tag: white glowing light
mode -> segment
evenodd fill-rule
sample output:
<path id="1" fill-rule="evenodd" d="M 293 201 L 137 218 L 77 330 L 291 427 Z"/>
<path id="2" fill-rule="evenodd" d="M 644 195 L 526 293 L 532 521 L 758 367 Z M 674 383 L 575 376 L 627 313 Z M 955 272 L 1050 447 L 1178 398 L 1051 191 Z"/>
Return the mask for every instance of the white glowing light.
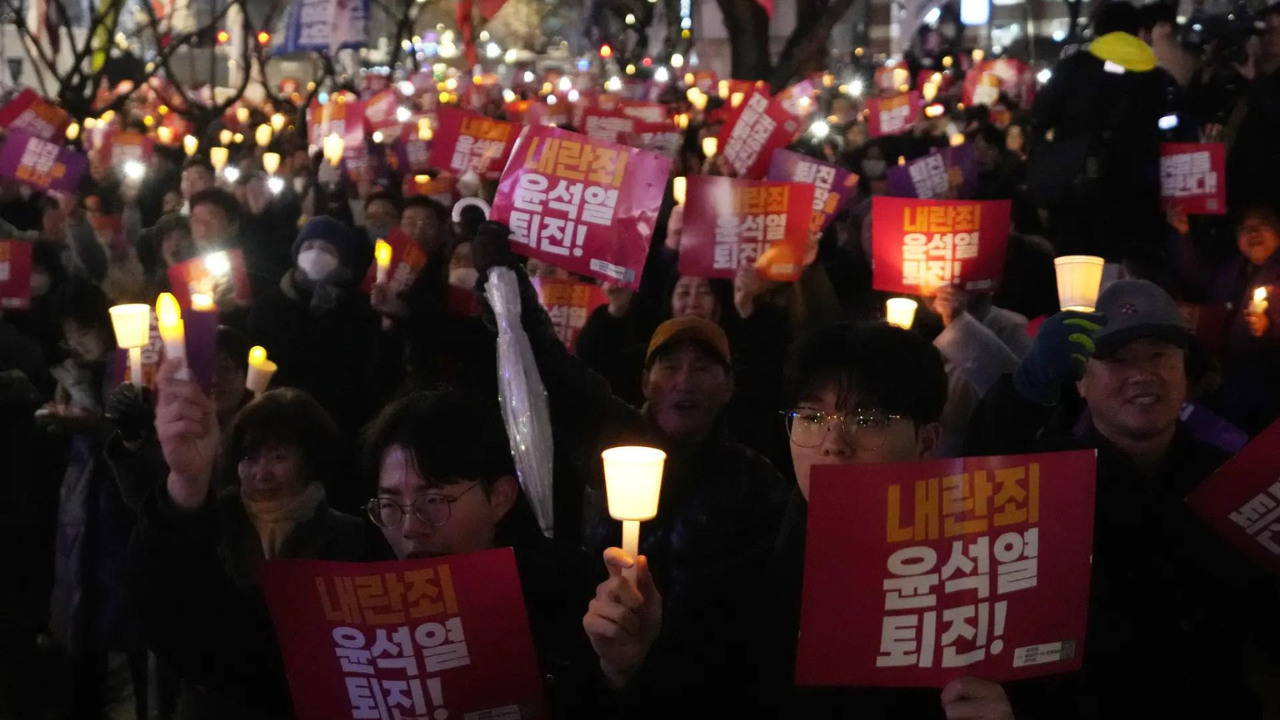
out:
<path id="1" fill-rule="evenodd" d="M 146 168 L 142 162 L 134 160 L 126 162 L 123 166 L 123 172 L 126 177 L 130 179 L 137 180 L 145 176 Z"/>
<path id="2" fill-rule="evenodd" d="M 234 183 L 239 179 L 240 175 L 239 169 L 233 166 L 228 166 L 223 171 L 224 176 L 228 182 Z"/>
<path id="3" fill-rule="evenodd" d="M 282 192 L 285 187 L 285 182 L 283 178 L 277 177 L 272 177 L 268 179 L 267 184 L 270 191 L 274 194 L 278 194 Z"/>
<path id="4" fill-rule="evenodd" d="M 810 126 L 809 131 L 816 138 L 821 139 L 826 137 L 830 133 L 830 128 L 827 122 L 823 121 L 817 121 Z"/>
<path id="5" fill-rule="evenodd" d="M 654 73 L 653 79 L 660 84 L 664 84 L 668 82 L 670 78 L 669 72 L 666 67 L 659 67 Z"/>

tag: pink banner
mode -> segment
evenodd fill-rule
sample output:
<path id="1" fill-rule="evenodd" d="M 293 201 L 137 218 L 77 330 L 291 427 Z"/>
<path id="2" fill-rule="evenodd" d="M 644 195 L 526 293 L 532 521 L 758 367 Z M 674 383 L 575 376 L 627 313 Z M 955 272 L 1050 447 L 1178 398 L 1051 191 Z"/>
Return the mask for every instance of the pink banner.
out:
<path id="1" fill-rule="evenodd" d="M 720 153 L 726 158 L 738 177 L 749 179 L 764 178 L 773 152 L 788 145 L 794 138 L 799 129 L 799 124 L 795 117 L 779 103 L 771 101 L 762 91 L 753 90 L 742 105 L 738 113 L 722 126 L 719 136 Z"/>
<path id="2" fill-rule="evenodd" d="M 550 127 L 529 126 L 521 133 L 502 177 L 490 217 L 511 226 L 514 250 L 577 273 L 611 281 L 633 289 L 638 288 L 670 170 L 670 159 Z"/>
<path id="3" fill-rule="evenodd" d="M 813 211 L 814 186 L 794 183 L 758 181 L 698 175 L 688 179 L 679 265 L 681 275 L 716 278 L 733 278 L 741 266 L 754 265 L 767 280 L 793 281 L 799 277 L 808 240 Z"/>
<path id="4" fill-rule="evenodd" d="M 348 563 L 302 560 L 274 560 L 264 565 L 261 583 L 274 623 L 298 720 L 336 720 L 340 718 L 417 718 L 434 720 L 474 718 L 543 720 L 548 717 L 524 600 L 512 550 L 506 548 L 440 558 L 372 563 Z"/>
<path id="5" fill-rule="evenodd" d="M 1275 470 L 1280 464 L 1280 423 L 1276 423 L 1263 432 L 1191 493 L 1186 500 L 1189 506 L 1224 537 L 1253 560 L 1273 574 L 1280 575 L 1280 481 Z"/>
<path id="6" fill-rule="evenodd" d="M 943 285 L 953 285 L 967 291 L 989 291 L 997 287 L 1003 271 L 1010 223 L 1010 201 L 953 201 L 874 197 L 872 209 L 873 246 L 873 288 L 894 293 L 931 294 Z"/>
<path id="7" fill-rule="evenodd" d="M 450 108 L 441 108 L 438 114 L 439 124 L 432 142 L 430 158 L 433 167 L 449 170 L 459 176 L 473 169 L 482 179 L 491 180 L 500 178 L 516 142 L 519 128 L 515 124 L 491 119 L 480 115 Z"/>
<path id="8" fill-rule="evenodd" d="M 887 98 L 872 98 L 867 101 L 868 119 L 868 133 L 870 137 L 876 137 L 899 134 L 909 129 L 920 116 L 924 104 L 919 91 L 912 91 L 908 93 Z"/>
<path id="9" fill-rule="evenodd" d="M 71 119 L 62 110 L 41 98 L 34 90 L 26 88 L 11 101 L 0 108 L 0 127 L 10 131 L 19 130 L 44 140 L 61 140 Z"/>
<path id="10" fill-rule="evenodd" d="M 591 138 L 613 143 L 620 143 L 623 136 L 635 132 L 636 127 L 643 124 L 639 119 L 618 112 L 604 110 L 597 108 L 589 108 L 583 112 L 582 117 L 581 132 Z"/>
<path id="11" fill-rule="evenodd" d="M 820 465 L 813 468 L 796 673 L 797 685 L 906 687 L 943 685 L 964 675 L 1001 682 L 1078 670 L 1083 654 L 1089 601 L 1096 467 L 1095 450 L 1058 453 L 957 459 L 878 465 Z"/>

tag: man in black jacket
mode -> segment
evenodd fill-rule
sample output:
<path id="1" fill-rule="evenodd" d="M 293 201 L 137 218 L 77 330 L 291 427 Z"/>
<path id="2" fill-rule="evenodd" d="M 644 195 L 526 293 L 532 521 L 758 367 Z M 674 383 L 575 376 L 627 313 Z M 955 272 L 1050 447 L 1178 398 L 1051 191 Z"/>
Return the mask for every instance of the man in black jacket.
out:
<path id="1" fill-rule="evenodd" d="M 754 625 L 761 621 L 736 588 L 760 570 L 777 533 L 786 504 L 786 484 L 764 457 L 726 439 L 720 412 L 734 392 L 728 339 L 716 324 L 696 318 L 682 318 L 662 324 L 650 339 L 642 382 L 646 405 L 639 411 L 611 394 L 606 383 L 566 350 L 555 334 L 530 282 L 511 254 L 506 226 L 488 222 L 479 229 L 472 254 L 483 285 L 491 267 L 514 267 L 521 286 L 522 321 L 549 397 L 557 457 L 569 460 L 556 465 L 557 529 L 562 525 L 565 495 L 575 495 L 583 508 L 585 545 L 595 554 L 620 543 L 620 524 L 608 517 L 600 452 L 612 446 L 637 444 L 655 446 L 667 452 L 658 516 L 643 525 L 640 546 L 665 601 L 662 632 L 635 682 L 644 704 L 640 717 L 752 717 Z"/>
<path id="2" fill-rule="evenodd" d="M 1219 451 L 1197 441 L 1178 421 L 1187 388 L 1184 355 L 1188 336 L 1175 302 L 1156 285 L 1138 279 L 1114 282 L 1098 299 L 1098 314 L 1063 313 L 1044 323 L 1032 350 L 1014 375 L 1005 377 L 988 393 L 970 422 L 969 454 L 994 454 L 1090 447 L 1098 451 L 1097 486 L 1091 603 L 1082 672 L 1044 681 L 1044 688 L 1054 699 L 1054 717 L 1262 717 L 1259 698 L 1247 681 L 1246 659 L 1252 651 L 1273 648 L 1274 588 L 1185 505 L 1183 498 L 1226 459 Z M 1066 432 L 1046 431 L 1060 405 L 1060 385 L 1072 378 L 1087 408 L 1083 417 L 1069 417 Z"/>

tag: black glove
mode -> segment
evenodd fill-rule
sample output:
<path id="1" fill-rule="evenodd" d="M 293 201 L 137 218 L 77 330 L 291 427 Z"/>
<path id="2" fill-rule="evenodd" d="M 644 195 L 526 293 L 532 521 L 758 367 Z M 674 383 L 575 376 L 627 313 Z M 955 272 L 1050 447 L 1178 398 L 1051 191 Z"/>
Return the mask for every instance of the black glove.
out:
<path id="1" fill-rule="evenodd" d="M 482 292 L 483 283 L 487 278 L 489 270 L 496 267 L 514 268 L 518 266 L 517 258 L 512 252 L 509 238 L 510 230 L 506 225 L 493 221 L 487 221 L 480 225 L 471 247 L 473 264 L 478 274 L 477 289 Z"/>
<path id="2" fill-rule="evenodd" d="M 1060 386 L 1066 381 L 1080 377 L 1094 350 L 1093 335 L 1108 322 L 1101 314 L 1065 311 L 1052 316 L 1043 323 L 1035 339 L 1033 346 L 1013 376 L 1014 388 L 1024 397 L 1043 406 L 1057 404 Z"/>
<path id="3" fill-rule="evenodd" d="M 130 443 L 139 443 L 146 439 L 153 429 L 155 420 L 154 409 L 154 396 L 150 389 L 145 387 L 140 388 L 131 383 L 122 383 L 113 390 L 107 398 L 105 416 L 113 424 L 123 441 Z"/>

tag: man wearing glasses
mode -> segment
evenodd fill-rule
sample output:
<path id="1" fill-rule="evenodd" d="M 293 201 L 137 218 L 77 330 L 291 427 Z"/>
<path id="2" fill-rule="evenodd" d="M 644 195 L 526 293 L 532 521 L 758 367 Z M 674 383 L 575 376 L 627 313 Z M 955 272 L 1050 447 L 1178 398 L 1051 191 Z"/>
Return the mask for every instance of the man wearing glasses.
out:
<path id="1" fill-rule="evenodd" d="M 869 689 L 803 689 L 791 687 L 794 674 L 811 469 L 820 464 L 912 462 L 932 457 L 941 440 L 941 420 L 949 385 L 939 352 L 920 336 L 889 325 L 837 326 L 812 333 L 793 345 L 786 368 L 785 393 L 792 407 L 782 413 L 789 437 L 791 457 L 798 485 L 766 575 L 768 589 L 761 601 L 778 620 L 771 639 L 761 643 L 759 662 L 769 705 L 779 718 L 802 717 L 931 718 L 936 717 L 1008 720 L 1014 715 L 1001 685 L 975 678 L 960 678 L 943 689 L 941 699 L 935 690 Z"/>

